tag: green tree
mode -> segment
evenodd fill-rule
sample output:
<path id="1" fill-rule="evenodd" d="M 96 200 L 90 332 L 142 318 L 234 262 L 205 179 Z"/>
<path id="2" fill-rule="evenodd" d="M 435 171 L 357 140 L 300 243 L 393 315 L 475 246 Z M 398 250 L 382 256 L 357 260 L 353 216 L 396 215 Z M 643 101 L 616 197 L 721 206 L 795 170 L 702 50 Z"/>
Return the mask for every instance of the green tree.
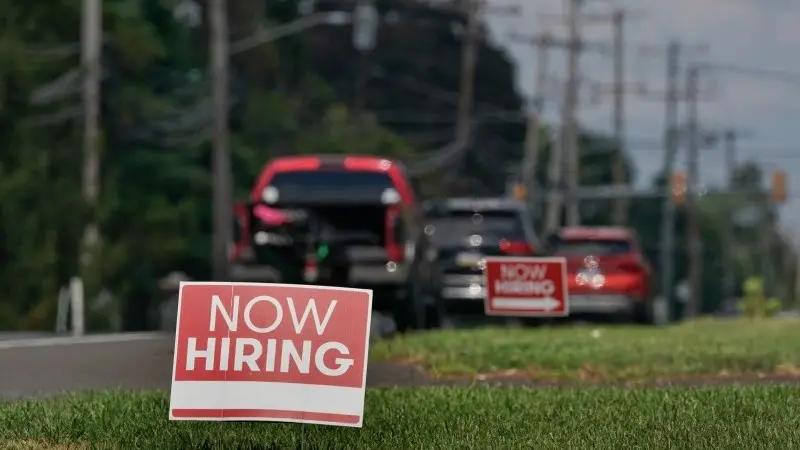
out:
<path id="1" fill-rule="evenodd" d="M 435 3 L 417 0 L 402 2 L 378 2 L 379 9 L 386 19 L 380 27 L 375 49 L 362 60 L 352 44 L 351 27 L 331 26 L 320 27 L 303 35 L 307 48 L 310 69 L 329 83 L 339 98 L 350 102 L 354 101 L 357 72 L 361 66 L 367 75 L 365 103 L 379 123 L 407 139 L 423 153 L 443 147 L 455 139 L 462 45 L 462 34 L 458 34 L 458 25 L 464 25 L 464 16 L 454 2 Z M 497 195 L 504 191 L 508 169 L 520 161 L 525 132 L 524 101 L 515 88 L 515 68 L 509 56 L 488 39 L 488 30 L 481 31 L 475 75 L 474 116 L 477 122 L 474 132 L 474 143 L 459 167 L 447 167 L 448 171 L 457 170 L 459 182 L 454 186 L 438 186 L 437 191 L 443 194 L 448 187 L 466 190 L 475 195 Z M 340 2 L 317 2 L 320 9 L 341 9 Z"/>

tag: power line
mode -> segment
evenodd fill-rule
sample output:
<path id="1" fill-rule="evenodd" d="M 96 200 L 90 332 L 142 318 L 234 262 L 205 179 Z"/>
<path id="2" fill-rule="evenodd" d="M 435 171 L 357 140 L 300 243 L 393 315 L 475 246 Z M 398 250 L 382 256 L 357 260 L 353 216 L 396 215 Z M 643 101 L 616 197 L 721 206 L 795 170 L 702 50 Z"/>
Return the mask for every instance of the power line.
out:
<path id="1" fill-rule="evenodd" d="M 383 68 L 373 67 L 370 72 L 371 76 L 378 77 L 384 77 L 388 80 L 404 87 L 409 90 L 425 94 L 440 101 L 454 105 L 458 105 L 458 93 L 441 88 L 406 75 L 397 75 L 395 74 L 389 75 Z M 488 118 L 493 117 L 501 121 L 513 122 L 517 123 L 525 120 L 525 114 L 518 112 L 510 112 L 499 106 L 484 102 L 474 102 L 473 106 Z"/>
<path id="2" fill-rule="evenodd" d="M 791 72 L 785 70 L 743 66 L 734 64 L 720 63 L 696 63 L 697 70 L 703 72 L 708 71 L 712 71 L 756 77 L 764 79 L 764 78 L 776 81 L 781 81 L 792 84 L 800 84 L 800 73 Z"/>

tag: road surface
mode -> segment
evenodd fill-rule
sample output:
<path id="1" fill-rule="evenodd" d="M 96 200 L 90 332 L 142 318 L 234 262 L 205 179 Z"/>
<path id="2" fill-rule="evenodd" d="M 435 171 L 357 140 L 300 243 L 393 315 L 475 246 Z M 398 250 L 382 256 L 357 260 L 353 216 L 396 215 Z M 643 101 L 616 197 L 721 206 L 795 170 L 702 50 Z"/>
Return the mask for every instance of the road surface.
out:
<path id="1" fill-rule="evenodd" d="M 26 339 L 0 340 L 0 399 L 46 396 L 71 391 L 114 388 L 141 389 L 169 389 L 171 377 L 174 335 L 163 333 L 129 333 L 113 335 L 90 336 L 79 338 L 30 337 Z M 427 378 L 419 369 L 391 364 L 377 363 L 369 365 L 367 386 L 391 386 L 470 385 L 472 381 L 434 380 Z M 686 380 L 673 384 L 697 386 L 705 385 L 728 384 L 735 381 L 751 383 L 798 383 L 798 379 L 758 379 L 748 378 L 737 380 Z M 489 380 L 478 383 L 486 385 L 522 385 L 532 387 L 569 386 L 564 384 L 544 383 L 533 384 L 524 380 Z"/>

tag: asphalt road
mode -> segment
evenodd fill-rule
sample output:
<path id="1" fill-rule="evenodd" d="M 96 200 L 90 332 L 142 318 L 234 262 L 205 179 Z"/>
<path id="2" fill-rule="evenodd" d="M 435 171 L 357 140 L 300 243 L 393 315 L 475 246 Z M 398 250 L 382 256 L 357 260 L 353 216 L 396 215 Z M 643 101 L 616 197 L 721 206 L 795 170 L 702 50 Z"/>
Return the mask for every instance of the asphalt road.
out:
<path id="1" fill-rule="evenodd" d="M 169 389 L 171 377 L 174 335 L 163 333 L 142 333 L 95 336 L 89 336 L 81 338 L 49 338 L 31 337 L 26 339 L 0 340 L 0 399 L 6 399 L 45 396 L 71 391 L 114 388 L 141 389 Z M 418 369 L 391 364 L 374 363 L 369 365 L 367 385 L 371 387 L 392 386 L 475 385 L 471 380 L 434 380 L 427 377 Z M 740 383 L 754 384 L 799 383 L 798 378 L 763 378 L 748 377 L 739 379 L 703 379 L 664 383 L 652 383 L 652 387 L 687 386 L 701 386 Z M 512 385 L 534 387 L 570 387 L 570 385 L 549 383 L 534 383 L 524 380 L 489 380 L 476 382 L 488 386 Z"/>

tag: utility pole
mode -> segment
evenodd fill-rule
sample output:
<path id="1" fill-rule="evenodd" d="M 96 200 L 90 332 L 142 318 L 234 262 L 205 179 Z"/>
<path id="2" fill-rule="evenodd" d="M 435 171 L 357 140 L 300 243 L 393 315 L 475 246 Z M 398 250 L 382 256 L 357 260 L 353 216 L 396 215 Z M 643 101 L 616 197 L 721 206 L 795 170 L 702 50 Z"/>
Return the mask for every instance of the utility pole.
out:
<path id="1" fill-rule="evenodd" d="M 557 139 L 553 142 L 548 163 L 547 174 L 547 183 L 548 191 L 554 190 L 562 194 L 562 189 L 564 170 L 564 144 L 563 139 Z M 556 231 L 561 223 L 563 199 L 563 195 L 558 195 L 551 198 L 547 198 L 546 204 L 547 204 L 544 229 L 546 233 L 552 233 Z M 561 107 L 563 111 L 563 100 Z"/>
<path id="2" fill-rule="evenodd" d="M 544 107 L 546 100 L 545 87 L 547 80 L 549 54 L 552 37 L 547 32 L 537 37 L 536 46 L 536 74 L 534 92 L 535 97 L 533 110 L 529 117 L 527 126 L 525 144 L 525 153 L 522 166 L 522 178 L 527 194 L 527 201 L 532 202 L 534 198 L 538 198 L 539 194 L 536 184 L 536 172 L 538 164 L 539 152 L 543 122 Z"/>
<path id="3" fill-rule="evenodd" d="M 674 263 L 676 206 L 673 199 L 671 182 L 675 174 L 675 167 L 680 144 L 686 136 L 687 128 L 679 123 L 679 109 L 681 102 L 687 101 L 692 97 L 699 102 L 701 93 L 697 90 L 693 96 L 688 95 L 689 86 L 681 89 L 682 60 L 687 52 L 693 57 L 705 54 L 708 49 L 703 45 L 688 46 L 674 40 L 669 42 L 666 49 L 666 88 L 664 93 L 653 92 L 642 85 L 639 90 L 639 96 L 664 102 L 665 112 L 663 139 L 664 158 L 662 172 L 666 179 L 660 193 L 662 216 L 660 227 L 660 264 L 661 268 L 660 289 L 671 315 L 675 294 L 673 287 L 675 280 L 675 268 Z M 663 47 L 640 46 L 639 51 L 643 54 L 652 53 L 659 58 L 663 53 Z"/>
<path id="4" fill-rule="evenodd" d="M 96 245 L 99 240 L 99 227 L 97 221 L 97 209 L 100 186 L 100 118 L 102 67 L 101 63 L 102 45 L 102 0 L 83 0 L 82 12 L 81 55 L 83 70 L 83 98 L 84 120 L 82 189 L 84 199 L 90 212 L 89 219 L 84 230 L 82 246 L 81 263 L 85 271 L 91 261 Z"/>
<path id="5" fill-rule="evenodd" d="M 213 179 L 212 211 L 213 215 L 212 256 L 214 280 L 224 281 L 228 276 L 228 267 L 229 247 L 233 238 L 233 229 L 232 210 L 233 206 L 231 156 L 228 121 L 229 105 L 229 36 L 226 0 L 208 0 L 208 15 L 210 26 L 210 46 L 212 83 L 213 123 L 212 175 Z"/>
<path id="6" fill-rule="evenodd" d="M 771 175 L 771 185 L 767 192 L 758 194 L 758 198 L 761 200 L 760 235 L 759 244 L 761 256 L 761 273 L 764 281 L 765 295 L 771 297 L 779 294 L 776 289 L 776 272 L 774 250 L 774 238 L 777 230 L 776 223 L 775 208 L 786 201 L 786 175 L 784 170 L 776 170 Z"/>
<path id="7" fill-rule="evenodd" d="M 614 109 L 614 126 L 621 151 L 624 138 L 624 97 L 627 89 L 624 77 L 624 66 L 625 48 L 623 30 L 623 24 L 630 16 L 630 12 L 620 9 L 615 10 L 611 13 L 582 13 L 581 8 L 586 0 L 570 0 L 566 18 L 570 33 L 569 42 L 566 46 L 569 50 L 566 88 L 562 104 L 562 133 L 550 162 L 563 165 L 566 157 L 566 168 L 561 166 L 551 166 L 549 179 L 551 189 L 561 189 L 562 171 L 566 173 L 567 184 L 567 223 L 571 225 L 580 224 L 580 212 L 578 196 L 574 195 L 580 188 L 580 168 L 579 135 L 575 116 L 578 106 L 579 78 L 579 56 L 588 46 L 580 37 L 580 24 L 591 22 L 613 23 L 615 28 L 613 51 L 615 59 L 614 70 L 615 79 L 609 88 L 603 87 L 602 91 L 608 91 L 615 96 Z M 546 216 L 546 228 L 553 230 L 560 224 L 562 196 L 550 196 Z M 618 192 L 625 190 L 625 160 L 621 152 L 616 155 L 613 171 L 614 181 Z M 623 196 L 614 199 L 616 213 L 616 220 L 624 222 L 627 215 L 628 199 Z M 610 54 L 609 46 L 604 44 L 591 44 L 603 54 Z M 545 16 L 560 17 L 560 15 L 545 14 Z"/>
<path id="8" fill-rule="evenodd" d="M 793 241 L 795 242 L 794 246 L 796 258 L 795 262 L 794 271 L 793 298 L 793 302 L 794 310 L 800 312 L 800 254 L 797 250 L 800 245 L 797 238 Z"/>
<path id="9" fill-rule="evenodd" d="M 578 147 L 578 131 L 576 121 L 576 115 L 579 87 L 579 60 L 581 45 L 579 30 L 580 12 L 584 0 L 569 0 L 568 10 L 569 44 L 567 70 L 567 80 L 564 101 L 562 121 L 562 151 L 566 150 L 567 171 L 567 190 L 566 221 L 569 226 L 577 226 L 581 223 L 579 204 L 579 200 L 576 195 L 579 186 L 580 164 L 580 157 Z"/>
<path id="10" fill-rule="evenodd" d="M 465 33 L 465 38 L 462 44 L 462 53 L 460 73 L 460 85 L 458 101 L 456 139 L 458 143 L 470 145 L 472 136 L 472 117 L 474 98 L 474 78 L 477 61 L 477 52 L 479 24 L 479 16 L 483 6 L 483 0 L 465 0 L 466 6 L 467 23 Z"/>
<path id="11" fill-rule="evenodd" d="M 614 132 L 618 150 L 614 155 L 612 170 L 612 178 L 615 185 L 623 185 L 627 182 L 626 177 L 624 151 L 625 147 L 625 100 L 625 49 L 624 32 L 625 10 L 619 9 L 612 13 L 614 32 L 614 114 Z M 628 199 L 622 197 L 614 202 L 613 219 L 617 225 L 626 225 L 628 221 L 629 207 Z"/>
<path id="12" fill-rule="evenodd" d="M 723 226 L 723 286 L 724 302 L 733 299 L 735 292 L 735 277 L 733 261 L 734 237 L 732 211 L 728 211 L 729 215 Z M 734 180 L 736 165 L 736 160 L 738 135 L 736 130 L 730 129 L 724 131 L 723 136 L 726 169 L 727 167 L 728 185 L 729 192 L 735 190 Z"/>
<path id="13" fill-rule="evenodd" d="M 671 41 L 668 46 L 666 79 L 667 79 L 665 108 L 664 149 L 665 153 L 663 173 L 665 177 L 664 196 L 662 201 L 661 248 L 660 256 L 661 262 L 661 294 L 667 304 L 670 318 L 672 314 L 673 292 L 672 285 L 674 281 L 674 241 L 675 205 L 671 198 L 671 188 L 670 183 L 673 173 L 678 151 L 679 92 L 680 60 L 681 44 L 676 41 Z"/>
<path id="14" fill-rule="evenodd" d="M 368 68 L 369 58 L 376 44 L 377 34 L 379 23 L 378 13 L 372 0 L 360 0 L 356 4 L 353 16 L 353 46 L 358 51 L 357 69 L 354 102 L 353 108 L 355 116 L 360 124 L 363 119 L 366 106 L 366 89 L 368 81 Z"/>
<path id="15" fill-rule="evenodd" d="M 699 147 L 698 112 L 699 68 L 695 65 L 688 67 L 686 84 L 688 108 L 687 177 L 687 232 L 689 252 L 689 298 L 687 316 L 691 318 L 696 317 L 700 312 L 701 305 L 702 255 L 697 194 L 699 186 Z"/>
<path id="16" fill-rule="evenodd" d="M 738 134 L 736 130 L 732 129 L 724 130 L 723 136 L 723 140 L 725 148 L 725 163 L 727 171 L 728 180 L 727 180 L 729 188 L 733 188 L 735 174 L 737 162 L 737 148 Z"/>
<path id="17" fill-rule="evenodd" d="M 463 35 L 461 53 L 460 82 L 457 104 L 457 111 L 455 135 L 455 145 L 462 148 L 459 159 L 454 162 L 452 169 L 445 175 L 443 184 L 452 189 L 460 189 L 458 175 L 465 162 L 472 145 L 473 133 L 474 81 L 477 59 L 477 48 L 479 44 L 480 18 L 484 0 L 462 0 L 461 10 L 465 15 L 466 24 Z"/>
<path id="18" fill-rule="evenodd" d="M 571 132 L 567 117 L 571 116 L 574 121 L 577 104 L 578 75 L 576 68 L 573 81 L 575 91 L 572 97 L 573 111 L 570 116 L 567 98 L 572 90 L 567 86 L 562 93 L 564 97 L 555 102 L 560 105 L 561 119 L 560 139 L 556 139 L 550 151 L 547 170 L 547 190 L 563 192 L 564 169 L 567 156 L 568 143 L 573 137 L 577 148 L 577 125 L 573 123 Z M 543 102 L 548 68 L 544 60 L 549 59 L 546 55 L 549 48 L 567 49 L 574 56 L 584 51 L 589 50 L 597 51 L 601 53 L 606 52 L 606 44 L 584 42 L 577 39 L 558 39 L 548 33 L 539 34 L 532 37 L 512 33 L 510 37 L 536 46 L 539 57 L 542 61 L 537 70 L 537 101 Z M 544 227 L 546 234 L 555 231 L 561 224 L 562 207 L 565 199 L 563 195 L 536 195 L 537 198 L 546 200 L 545 222 Z M 577 192 L 577 171 L 576 174 L 573 192 Z M 532 141 L 528 141 L 528 148 L 532 148 Z M 524 172 L 526 164 L 522 163 Z M 577 158 L 572 160 L 577 164 Z M 540 126 L 537 131 L 542 131 Z"/>
<path id="19" fill-rule="evenodd" d="M 773 252 L 773 244 L 774 222 L 771 216 L 771 202 L 767 199 L 763 200 L 759 229 L 759 241 L 758 246 L 760 251 L 761 273 L 764 284 L 764 293 L 769 297 L 776 295 L 775 284 Z"/>

